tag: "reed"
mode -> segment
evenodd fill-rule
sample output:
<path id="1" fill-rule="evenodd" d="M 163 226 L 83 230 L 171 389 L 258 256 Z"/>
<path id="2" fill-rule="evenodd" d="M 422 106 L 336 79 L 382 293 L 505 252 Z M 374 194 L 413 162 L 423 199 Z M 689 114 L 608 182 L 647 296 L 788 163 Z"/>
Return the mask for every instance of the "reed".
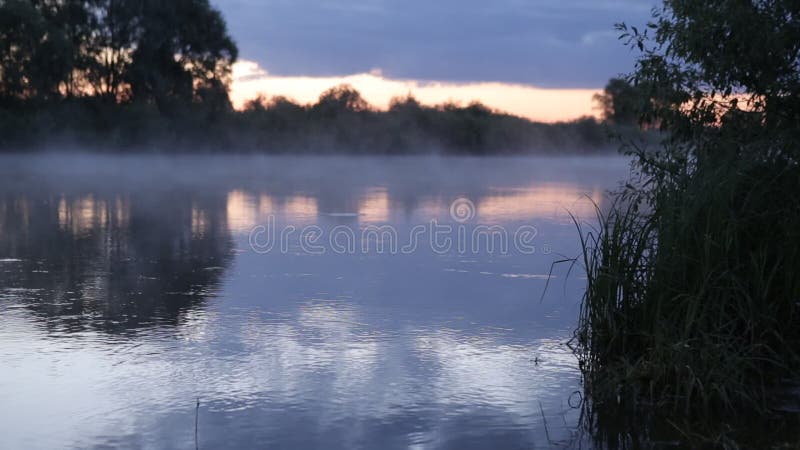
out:
<path id="1" fill-rule="evenodd" d="M 776 416 L 775 405 L 792 380 L 798 380 L 800 332 L 797 322 L 800 305 L 800 166 L 788 158 L 743 158 L 739 155 L 687 160 L 657 178 L 647 177 L 613 194 L 609 208 L 597 209 L 598 226 L 578 223 L 583 250 L 582 261 L 588 281 L 577 329 L 572 344 L 584 373 L 587 398 L 595 410 L 659 413 L 692 424 L 688 431 L 676 423 L 673 428 L 684 430 L 684 436 L 699 430 L 707 437 L 741 420 L 761 419 Z M 641 153 L 638 165 L 645 168 L 653 158 Z"/>

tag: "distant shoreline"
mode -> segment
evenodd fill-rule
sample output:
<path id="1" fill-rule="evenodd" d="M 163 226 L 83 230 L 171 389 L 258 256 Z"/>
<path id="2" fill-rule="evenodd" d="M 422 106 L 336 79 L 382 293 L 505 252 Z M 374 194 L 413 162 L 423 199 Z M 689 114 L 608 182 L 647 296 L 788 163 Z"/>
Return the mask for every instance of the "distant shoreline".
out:
<path id="1" fill-rule="evenodd" d="M 163 113 L 155 104 L 116 104 L 89 98 L 81 98 L 34 106 L 28 105 L 0 108 L 0 152 L 51 151 L 56 148 L 104 153 L 222 153 L 386 155 L 440 154 L 449 155 L 611 154 L 619 148 L 619 138 L 653 140 L 653 135 L 634 126 L 616 126 L 587 117 L 568 122 L 540 123 L 492 110 L 481 104 L 424 106 L 411 97 L 399 99 L 387 110 L 377 110 L 362 100 L 358 92 L 347 86 L 340 86 L 323 95 L 315 105 L 300 105 L 283 98 L 255 99 L 242 110 L 209 108 L 205 105 L 182 105 Z"/>

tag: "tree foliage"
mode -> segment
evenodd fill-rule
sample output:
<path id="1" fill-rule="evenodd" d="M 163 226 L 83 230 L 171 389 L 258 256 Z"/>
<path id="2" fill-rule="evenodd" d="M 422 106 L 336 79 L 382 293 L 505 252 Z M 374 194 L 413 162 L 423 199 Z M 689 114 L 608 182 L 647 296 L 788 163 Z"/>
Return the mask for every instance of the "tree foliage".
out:
<path id="1" fill-rule="evenodd" d="M 635 176 L 613 198 L 612 206 L 601 214 L 601 228 L 584 236 L 588 286 L 576 340 L 598 428 L 603 417 L 624 408 L 643 421 L 663 412 L 686 419 L 669 424 L 682 430 L 679 440 L 709 437 L 707 443 L 737 446 L 737 439 L 773 439 L 772 431 L 746 436 L 745 428 L 771 425 L 787 426 L 772 408 L 800 371 L 800 330 L 795 319 L 800 315 L 800 267 L 800 201 L 796 193 L 800 190 L 800 3 L 793 0 L 665 0 L 645 29 L 619 25 L 624 40 L 642 52 L 630 80 L 646 99 L 638 113 L 642 121 L 658 124 L 665 131 L 663 145 L 653 148 L 633 146 Z M 657 422 L 626 424 L 625 433 L 635 428 L 645 434 L 659 427 Z M 780 447 L 773 442 L 748 442 L 743 448 Z M 800 438 L 793 432 L 791 447 L 797 447 Z"/>
<path id="2" fill-rule="evenodd" d="M 23 0 L 7 0 L 0 3 L 0 96 L 22 99 L 47 99 L 57 95 L 59 86 L 68 76 L 73 62 L 69 43 L 64 29 L 58 26 L 57 16 L 45 2 L 34 2 Z"/>
<path id="3" fill-rule="evenodd" d="M 604 119 L 610 123 L 620 125 L 635 125 L 639 119 L 640 113 L 646 104 L 646 99 L 642 94 L 639 88 L 631 84 L 628 80 L 621 78 L 612 78 L 605 87 L 603 93 L 594 95 L 594 99 L 600 109 Z"/>
<path id="4" fill-rule="evenodd" d="M 644 119 L 658 120 L 676 142 L 690 143 L 695 156 L 703 157 L 709 151 L 718 153 L 724 151 L 740 157 L 743 152 L 765 156 L 788 155 L 798 156 L 798 139 L 800 135 L 800 3 L 790 0 L 713 0 L 702 2 L 686 0 L 667 0 L 644 30 L 620 25 L 624 37 L 643 52 L 632 78 L 651 100 L 647 108 L 641 111 Z"/>
<path id="5" fill-rule="evenodd" d="M 611 148 L 602 127 L 592 117 L 560 124 L 541 124 L 492 110 L 481 104 L 424 106 L 411 96 L 393 101 L 387 112 L 373 108 L 353 86 L 343 85 L 326 90 L 313 105 L 301 105 L 285 98 L 255 98 L 241 111 L 232 110 L 228 95 L 232 66 L 237 56 L 237 47 L 229 36 L 222 15 L 205 0 L 0 0 L 0 149 L 19 149 L 62 143 L 81 147 L 135 149 L 159 147 L 205 149 L 234 148 L 244 151 L 288 151 L 378 153 L 414 153 L 434 151 L 477 154 L 569 151 L 573 153 Z"/>
<path id="6" fill-rule="evenodd" d="M 268 99 L 261 97 L 247 103 L 236 120 L 242 127 L 239 134 L 255 141 L 251 145 L 261 150 L 277 152 L 293 151 L 395 154 L 403 153 L 518 154 L 524 153 L 593 152 L 613 149 L 602 125 L 593 118 L 585 118 L 570 122 L 551 124 L 538 123 L 493 110 L 477 101 L 463 106 L 451 102 L 434 106 L 423 105 L 411 95 L 392 99 L 386 112 L 379 110 L 368 103 L 351 85 L 340 85 L 323 92 L 316 103 L 309 105 L 299 105 L 283 97 Z"/>
<path id="7" fill-rule="evenodd" d="M 231 67 L 237 56 L 237 47 L 229 36 L 222 15 L 205 0 L 175 0 L 168 2 L 153 0 L 0 0 L 0 98 L 7 102 L 51 101 L 67 97 L 89 97 L 118 102 L 139 102 L 156 104 L 161 111 L 168 111 L 178 104 L 206 103 L 223 108 L 228 107 L 227 92 Z"/>

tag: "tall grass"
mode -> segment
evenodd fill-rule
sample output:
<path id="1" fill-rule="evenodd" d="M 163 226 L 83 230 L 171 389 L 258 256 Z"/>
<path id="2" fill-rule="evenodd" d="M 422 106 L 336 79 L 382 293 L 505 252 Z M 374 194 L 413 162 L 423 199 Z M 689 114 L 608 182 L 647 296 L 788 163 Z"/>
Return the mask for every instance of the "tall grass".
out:
<path id="1" fill-rule="evenodd" d="M 573 344 L 584 372 L 586 393 L 594 410 L 656 413 L 716 431 L 745 417 L 767 418 L 775 414 L 774 404 L 791 380 L 800 380 L 800 240 L 800 169 L 795 161 L 785 158 L 751 158 L 738 155 L 678 161 L 673 167 L 646 171 L 660 176 L 643 178 L 641 183 L 629 184 L 613 196 L 610 207 L 598 213 L 598 227 L 579 224 L 588 283 Z M 640 167 L 647 168 L 654 160 L 640 153 Z"/>

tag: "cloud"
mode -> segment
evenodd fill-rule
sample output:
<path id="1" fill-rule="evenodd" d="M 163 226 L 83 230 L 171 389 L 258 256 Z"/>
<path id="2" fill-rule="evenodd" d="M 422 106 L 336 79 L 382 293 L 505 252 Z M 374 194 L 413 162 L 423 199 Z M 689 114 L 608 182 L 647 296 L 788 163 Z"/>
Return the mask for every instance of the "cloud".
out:
<path id="1" fill-rule="evenodd" d="M 606 31 L 596 31 L 585 33 L 581 38 L 581 44 L 590 46 L 594 45 L 601 45 L 606 43 L 610 41 L 616 42 L 618 37 L 618 32 L 611 30 Z"/>
<path id="2" fill-rule="evenodd" d="M 243 57 L 270 68 L 274 75 L 338 76 L 366 72 L 379 66 L 385 75 L 397 79 L 432 79 L 463 82 L 481 80 L 539 85 L 544 87 L 595 88 L 603 86 L 609 78 L 632 68 L 634 55 L 614 38 L 613 23 L 624 21 L 634 24 L 644 24 L 656 0 L 579 1 L 547 0 L 499 0 L 492 2 L 477 0 L 364 0 L 356 2 L 340 0 L 216 0 L 215 4 L 223 11 Z"/>
<path id="3" fill-rule="evenodd" d="M 490 107 L 534 120 L 549 122 L 569 120 L 582 116 L 596 114 L 591 97 L 599 91 L 591 89 L 545 89 L 526 84 L 494 82 L 455 82 L 389 78 L 379 69 L 343 76 L 282 76 L 269 73 L 253 61 L 240 61 L 234 67 L 234 81 L 231 95 L 235 106 L 239 108 L 248 100 L 260 95 L 268 97 L 282 95 L 305 104 L 315 102 L 324 90 L 340 84 L 351 84 L 373 105 L 380 108 L 387 108 L 392 98 L 412 94 L 424 104 L 434 105 L 450 101 L 463 104 L 478 100 Z"/>

